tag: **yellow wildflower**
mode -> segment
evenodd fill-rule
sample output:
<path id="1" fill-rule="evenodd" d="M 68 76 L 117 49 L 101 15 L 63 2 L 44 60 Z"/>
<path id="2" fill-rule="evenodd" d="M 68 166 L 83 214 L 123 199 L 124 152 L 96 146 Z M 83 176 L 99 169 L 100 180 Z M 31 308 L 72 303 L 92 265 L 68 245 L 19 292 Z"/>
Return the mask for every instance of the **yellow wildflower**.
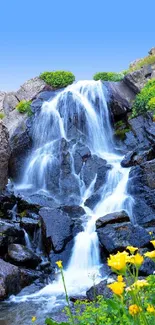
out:
<path id="1" fill-rule="evenodd" d="M 151 240 L 153 241 L 150 241 L 154 247 L 155 249 L 155 240 Z"/>
<path id="2" fill-rule="evenodd" d="M 64 267 L 62 265 L 62 261 L 60 260 L 56 262 L 57 266 L 60 268 Z"/>
<path id="3" fill-rule="evenodd" d="M 149 234 L 152 235 L 154 233 L 150 231 Z"/>
<path id="4" fill-rule="evenodd" d="M 107 287 L 111 289 L 113 292 L 114 293 L 117 295 L 122 295 L 123 291 L 124 293 L 124 287 L 127 285 L 123 282 L 114 282 L 109 285 Z"/>
<path id="5" fill-rule="evenodd" d="M 148 257 L 153 259 L 154 257 L 155 259 L 155 249 L 154 251 L 148 252 L 143 255 L 146 257 Z"/>
<path id="6" fill-rule="evenodd" d="M 125 247 L 128 249 L 126 250 L 129 250 L 131 254 L 134 254 L 136 250 L 137 252 L 138 248 L 136 247 L 130 246 Z"/>
<path id="7" fill-rule="evenodd" d="M 155 309 L 153 305 L 148 305 L 147 310 L 149 313 L 155 313 Z"/>
<path id="8" fill-rule="evenodd" d="M 148 286 L 150 284 L 146 281 L 148 280 L 142 279 L 144 280 L 138 280 L 131 286 L 134 288 L 139 288 L 137 289 L 144 287 L 144 286 Z"/>
<path id="9" fill-rule="evenodd" d="M 110 255 L 110 257 L 108 259 L 108 265 L 115 271 L 121 271 L 125 270 L 126 266 L 126 261 L 128 254 L 127 252 L 121 252 L 123 253 L 118 252 L 118 253 L 114 255 Z"/>
<path id="10" fill-rule="evenodd" d="M 35 322 L 36 320 L 36 316 L 33 316 L 31 320 L 33 321 L 31 322 Z"/>
<path id="11" fill-rule="evenodd" d="M 140 267 L 142 264 L 144 260 L 143 256 L 141 256 L 138 252 L 136 255 L 130 256 L 128 257 L 127 261 L 132 264 L 133 264 L 138 267 Z"/>
<path id="12" fill-rule="evenodd" d="M 119 282 L 123 282 L 123 278 L 122 275 L 118 275 L 117 280 Z"/>
<path id="13" fill-rule="evenodd" d="M 133 316 L 134 316 L 142 311 L 141 307 L 137 306 L 139 305 L 134 304 L 132 305 L 130 305 L 129 308 L 129 313 Z"/>

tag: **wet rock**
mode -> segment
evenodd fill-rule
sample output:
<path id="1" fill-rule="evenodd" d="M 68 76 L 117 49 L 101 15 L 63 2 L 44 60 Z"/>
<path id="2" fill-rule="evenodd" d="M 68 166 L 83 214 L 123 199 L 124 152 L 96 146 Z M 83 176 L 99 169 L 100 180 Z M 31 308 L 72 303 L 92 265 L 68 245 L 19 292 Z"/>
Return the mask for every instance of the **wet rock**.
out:
<path id="1" fill-rule="evenodd" d="M 129 167 L 133 166 L 133 159 L 132 159 L 136 153 L 133 151 L 129 151 L 125 156 L 122 161 L 121 164 L 122 167 Z"/>
<path id="2" fill-rule="evenodd" d="M 112 224 L 126 222 L 130 221 L 130 219 L 127 213 L 123 210 L 119 212 L 117 212 L 111 213 L 104 216 L 98 219 L 97 219 L 96 223 L 96 227 L 97 229 L 105 227 L 108 224 Z"/>
<path id="3" fill-rule="evenodd" d="M 109 224 L 101 228 L 97 229 L 97 232 L 99 239 L 100 244 L 103 250 L 105 249 L 106 251 L 110 253 L 114 253 L 118 251 L 122 251 L 129 245 L 137 247 L 144 247 L 148 245 L 151 237 L 150 236 L 146 230 L 141 227 L 137 225 L 133 225 L 129 222 L 125 222 L 121 223 Z"/>
<path id="4" fill-rule="evenodd" d="M 100 193 L 96 193 L 92 195 L 85 201 L 85 205 L 91 209 L 93 209 L 97 204 L 100 200 L 101 198 L 101 194 Z"/>
<path id="5" fill-rule="evenodd" d="M 74 239 L 71 239 L 65 246 L 63 250 L 63 251 L 56 253 L 53 251 L 52 250 L 49 256 L 51 264 L 53 268 L 56 268 L 56 263 L 59 259 L 60 260 L 63 262 L 63 267 L 66 268 L 70 260 L 72 254 L 72 250 L 74 245 Z"/>
<path id="6" fill-rule="evenodd" d="M 130 88 L 137 94 L 145 85 L 148 81 L 150 79 L 153 77 L 155 69 L 154 65 L 145 65 L 144 67 L 140 69 L 129 73 L 124 77 L 124 81 L 129 87 Z"/>
<path id="7" fill-rule="evenodd" d="M 86 293 L 87 299 L 91 301 L 94 301 L 95 300 L 97 296 L 103 296 L 105 298 L 112 298 L 113 294 L 111 290 L 107 287 L 107 282 L 108 281 L 104 280 L 102 281 L 98 284 L 94 286 L 91 287 Z"/>
<path id="8" fill-rule="evenodd" d="M 155 175 L 155 159 L 151 160 L 153 161 L 149 161 L 142 164 L 140 166 L 132 167 L 129 176 L 128 189 L 128 193 L 132 195 L 134 197 L 133 214 L 135 221 L 136 222 L 140 225 L 144 226 L 145 227 L 154 227 L 155 225 L 155 199 L 154 201 L 155 193 L 155 181 L 154 183 Z"/>
<path id="9" fill-rule="evenodd" d="M 135 165 L 139 165 L 147 161 L 149 161 L 155 158 L 155 148 L 153 145 L 153 147 L 146 151 L 138 152 L 138 153 L 135 151 L 130 151 L 126 154 L 121 163 L 122 167 L 130 167 Z"/>
<path id="10" fill-rule="evenodd" d="M 40 263 L 41 259 L 32 251 L 26 247 L 22 245 L 18 244 L 12 244 L 8 246 L 8 256 L 9 260 L 13 262 L 15 264 L 20 265 L 24 265 L 33 269 L 34 268 Z"/>
<path id="11" fill-rule="evenodd" d="M 22 217 L 20 223 L 21 227 L 23 228 L 30 233 L 33 233 L 39 228 L 40 224 L 40 220 L 30 218 L 26 217 Z"/>
<path id="12" fill-rule="evenodd" d="M 8 137 L 9 137 L 7 130 L 2 121 L 0 121 L 0 191 L 4 189 L 8 181 L 8 165 L 10 154 L 10 149 Z"/>
<path id="13" fill-rule="evenodd" d="M 23 288 L 30 285 L 32 283 L 37 279 L 42 276 L 42 273 L 39 271 L 28 269 L 20 268 L 20 282 L 21 288 Z"/>
<path id="14" fill-rule="evenodd" d="M 74 156 L 74 165 L 75 171 L 77 175 L 80 173 L 84 162 L 86 162 L 89 157 L 91 156 L 91 152 L 90 152 L 89 148 L 82 144 L 83 143 L 78 142 L 75 147 L 75 152 L 73 156 Z"/>
<path id="15" fill-rule="evenodd" d="M 21 243 L 23 242 L 23 238 L 24 234 L 23 230 L 19 228 L 17 224 L 6 222 L 1 220 L 0 223 L 0 254 L 1 256 L 7 252 L 8 245 L 9 245 L 16 242 Z"/>
<path id="16" fill-rule="evenodd" d="M 126 115 L 128 111 L 132 110 L 131 109 L 132 103 L 135 97 L 135 94 L 133 90 L 128 87 L 124 81 L 119 81 L 121 82 L 107 82 L 105 83 L 108 89 L 110 96 L 110 107 L 113 115 L 116 120 L 117 120 Z"/>
<path id="17" fill-rule="evenodd" d="M 139 271 L 139 275 L 146 276 L 150 276 L 148 275 L 154 274 L 155 270 L 155 263 L 152 259 L 146 258 L 145 259 Z"/>
<path id="18" fill-rule="evenodd" d="M 20 280 L 19 282 L 20 275 L 20 271 L 18 267 L 6 262 L 1 259 L 0 260 L 0 300 L 2 300 L 12 294 L 17 294 L 20 290 Z"/>

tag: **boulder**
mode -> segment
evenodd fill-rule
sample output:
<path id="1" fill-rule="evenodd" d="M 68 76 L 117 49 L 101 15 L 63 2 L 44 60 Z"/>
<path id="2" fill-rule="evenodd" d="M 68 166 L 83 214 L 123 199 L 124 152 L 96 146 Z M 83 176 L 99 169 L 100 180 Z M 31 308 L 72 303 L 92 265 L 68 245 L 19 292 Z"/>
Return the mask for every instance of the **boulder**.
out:
<path id="1" fill-rule="evenodd" d="M 5 94 L 3 102 L 3 110 L 6 115 L 9 115 L 10 112 L 13 111 L 18 104 L 19 103 L 19 99 L 17 97 L 15 92 L 9 92 Z"/>
<path id="2" fill-rule="evenodd" d="M 135 93 L 136 94 L 143 88 L 150 78 L 151 79 L 154 75 L 155 69 L 155 65 L 151 64 L 153 65 L 146 65 L 142 68 L 138 70 L 129 73 L 124 77 L 124 81 Z"/>
<path id="3" fill-rule="evenodd" d="M 117 212 L 111 213 L 104 216 L 98 219 L 97 219 L 96 223 L 96 227 L 97 229 L 105 227 L 107 224 L 111 224 L 118 223 L 126 222 L 130 221 L 130 219 L 127 213 L 123 210 L 119 212 Z"/>
<path id="4" fill-rule="evenodd" d="M 23 241 L 23 237 L 24 233 L 23 230 L 18 227 L 19 226 L 13 223 L 7 222 L 0 220 L 0 254 L 2 255 L 7 252 L 8 245 L 13 243 L 15 242 L 22 243 Z"/>
<path id="5" fill-rule="evenodd" d="M 7 129 L 9 133 L 9 135 L 11 138 L 13 134 L 19 125 L 22 125 L 27 120 L 27 116 L 26 114 L 22 114 L 17 111 L 19 110 L 14 109 L 12 112 L 3 119 L 3 122 Z"/>
<path id="6" fill-rule="evenodd" d="M 100 244 L 103 250 L 105 250 L 110 253 L 114 253 L 118 251 L 122 251 L 129 245 L 137 247 L 144 247 L 148 245 L 151 237 L 150 236 L 146 230 L 141 227 L 137 225 L 133 225 L 129 222 L 121 222 L 123 223 L 108 224 L 101 228 L 97 229 L 97 232 L 99 239 Z"/>
<path id="7" fill-rule="evenodd" d="M 135 99 L 135 94 L 133 90 L 129 88 L 127 84 L 123 81 L 119 81 L 121 82 L 106 82 L 105 85 L 107 86 L 110 96 L 110 107 L 113 115 L 116 120 L 120 119 L 122 117 L 127 114 L 127 112 L 131 110 L 133 100 Z"/>
<path id="8" fill-rule="evenodd" d="M 8 181 L 8 165 L 10 154 L 10 148 L 8 138 L 8 133 L 6 128 L 4 124 L 0 121 L 0 191 L 4 189 Z"/>
<path id="9" fill-rule="evenodd" d="M 97 295 L 98 296 L 102 296 L 107 299 L 108 298 L 112 298 L 113 294 L 111 290 L 107 287 L 107 282 L 108 281 L 104 280 L 102 281 L 96 285 L 92 286 L 86 293 L 87 298 L 89 301 L 93 301 L 96 300 Z"/>
<path id="10" fill-rule="evenodd" d="M 39 219 L 35 219 L 27 217 L 22 217 L 20 223 L 21 227 L 23 228 L 28 232 L 32 234 L 38 229 L 40 225 L 40 221 Z"/>
<path id="11" fill-rule="evenodd" d="M 145 162 L 139 166 L 132 167 L 129 175 L 128 188 L 128 193 L 132 195 L 134 199 L 133 211 L 133 215 L 135 220 L 138 224 L 148 228 L 149 227 L 155 227 L 155 199 L 154 201 L 155 193 L 155 159 L 153 159 L 153 160 Z"/>
<path id="12" fill-rule="evenodd" d="M 20 290 L 21 289 L 20 284 L 19 277 L 20 279 L 20 271 L 18 267 L 6 262 L 1 259 L 0 260 L 0 300 L 2 300 L 12 294 L 17 294 Z"/>
<path id="13" fill-rule="evenodd" d="M 12 244 L 8 246 L 8 259 L 13 263 L 17 265 L 23 265 L 27 267 L 33 268 L 37 268 L 36 267 L 41 261 L 40 257 L 37 256 L 33 251 L 22 245 L 18 244 Z"/>
<path id="14" fill-rule="evenodd" d="M 155 146 L 154 146 L 148 150 L 138 152 L 138 153 L 135 151 L 129 151 L 124 157 L 121 163 L 121 166 L 124 167 L 130 167 L 135 165 L 139 165 L 147 161 L 153 160 L 155 157 Z"/>
<path id="15" fill-rule="evenodd" d="M 145 259 L 139 271 L 139 275 L 146 276 L 148 276 L 154 274 L 155 270 L 155 263 L 152 259 L 148 258 L 145 258 Z"/>
<path id="16" fill-rule="evenodd" d="M 25 82 L 16 93 L 16 95 L 19 101 L 25 100 L 28 101 L 32 100 L 41 92 L 48 89 L 50 90 L 52 88 L 49 86 L 42 80 L 38 77 L 35 77 Z"/>

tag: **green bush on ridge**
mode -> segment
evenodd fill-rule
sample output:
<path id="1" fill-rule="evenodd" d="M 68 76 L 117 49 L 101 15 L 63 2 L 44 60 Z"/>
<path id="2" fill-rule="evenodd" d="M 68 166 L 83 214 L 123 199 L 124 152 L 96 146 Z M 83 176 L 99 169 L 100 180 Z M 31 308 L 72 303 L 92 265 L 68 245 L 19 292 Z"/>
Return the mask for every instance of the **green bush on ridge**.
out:
<path id="1" fill-rule="evenodd" d="M 21 100 L 23 101 L 20 101 L 18 105 L 17 104 L 16 108 L 21 114 L 27 113 L 28 116 L 31 116 L 33 114 L 31 108 L 31 101 Z"/>
<path id="2" fill-rule="evenodd" d="M 5 116 L 6 115 L 2 112 L 0 112 L 0 119 L 3 119 Z"/>
<path id="3" fill-rule="evenodd" d="M 155 112 L 155 79 L 150 79 L 144 87 L 136 97 L 132 108 L 132 118 L 136 117 L 141 114 L 145 114 L 147 111 L 151 111 Z"/>
<path id="4" fill-rule="evenodd" d="M 60 70 L 61 71 L 44 72 L 40 74 L 40 79 L 44 80 L 46 83 L 56 89 L 65 87 L 71 84 L 75 81 L 75 77 L 73 73 L 72 72 Z"/>
<path id="5" fill-rule="evenodd" d="M 96 73 L 93 77 L 94 80 L 96 81 L 100 80 L 105 81 L 114 81 L 114 82 L 122 80 L 124 78 L 124 74 L 123 73 L 107 72 L 100 72 Z"/>

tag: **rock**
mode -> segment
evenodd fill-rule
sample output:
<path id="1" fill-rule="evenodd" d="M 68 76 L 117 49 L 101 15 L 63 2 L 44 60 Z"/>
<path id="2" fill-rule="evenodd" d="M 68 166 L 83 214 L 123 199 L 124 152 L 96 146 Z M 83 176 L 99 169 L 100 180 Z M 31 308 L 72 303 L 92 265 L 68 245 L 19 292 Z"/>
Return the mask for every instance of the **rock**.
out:
<path id="1" fill-rule="evenodd" d="M 20 280 L 19 282 L 20 275 L 20 271 L 18 267 L 6 262 L 1 259 L 0 260 L 0 300 L 2 300 L 12 294 L 17 294 L 20 290 Z"/>
<path id="2" fill-rule="evenodd" d="M 139 70 L 134 71 L 129 73 L 124 77 L 124 81 L 136 94 L 144 87 L 148 80 L 152 78 L 154 73 L 155 69 L 154 65 L 145 65 L 144 67 Z"/>
<path id="3" fill-rule="evenodd" d="M 10 150 L 8 138 L 8 133 L 6 128 L 2 122 L 0 120 L 0 191 L 4 189 L 8 181 L 8 165 L 10 153 Z"/>
<path id="4" fill-rule="evenodd" d="M 35 219 L 27 217 L 22 217 L 20 223 L 21 227 L 25 229 L 28 232 L 32 234 L 39 228 L 40 224 L 40 220 Z"/>
<path id="5" fill-rule="evenodd" d="M 75 235 L 79 232 L 83 230 L 81 220 L 77 218 L 77 214 L 73 214 L 73 207 L 71 213 L 67 208 L 68 213 L 64 212 L 65 208 L 63 206 L 62 209 L 58 208 L 52 209 L 48 208 L 44 208 L 40 209 L 39 213 L 41 217 L 42 221 L 43 237 L 43 241 L 46 248 L 47 253 L 50 254 L 50 258 L 53 264 L 60 258 L 66 264 L 69 259 L 70 254 L 73 246 L 73 239 Z M 70 217 L 69 215 L 70 212 Z"/>
<path id="6" fill-rule="evenodd" d="M 3 107 L 3 103 L 4 99 L 6 93 L 2 91 L 0 91 L 0 112 L 4 113 Z"/>
<path id="7" fill-rule="evenodd" d="M 39 257 L 29 249 L 26 247 L 22 245 L 18 244 L 12 244 L 8 246 L 8 256 L 9 260 L 10 260 L 14 263 L 18 265 L 23 265 L 32 268 L 36 268 L 36 267 L 41 261 L 40 257 Z"/>
<path id="8" fill-rule="evenodd" d="M 137 225 L 133 225 L 129 222 L 125 222 L 121 223 L 109 224 L 101 228 L 97 229 L 97 232 L 99 239 L 100 244 L 103 250 L 105 250 L 110 253 L 114 253 L 118 251 L 122 251 L 129 245 L 137 247 L 144 247 L 148 245 L 150 240 L 150 236 L 145 229 Z"/>
<path id="9" fill-rule="evenodd" d="M 155 55 L 155 47 L 151 48 L 152 49 L 148 52 L 149 54 L 150 55 Z"/>
<path id="10" fill-rule="evenodd" d="M 139 275 L 146 276 L 148 276 L 154 274 L 155 270 L 155 263 L 152 259 L 148 258 L 145 258 L 145 259 L 139 271 Z"/>
<path id="11" fill-rule="evenodd" d="M 28 101 L 32 100 L 41 92 L 45 90 L 51 89 L 51 87 L 49 86 L 42 80 L 38 77 L 35 77 L 25 82 L 16 93 L 16 95 L 19 101 L 25 100 Z"/>
<path id="12" fill-rule="evenodd" d="M 7 115 L 12 111 L 15 109 L 19 102 L 19 99 L 17 97 L 15 92 L 8 92 L 7 94 L 6 92 L 3 102 L 3 109 L 5 114 Z"/>
<path id="13" fill-rule="evenodd" d="M 7 129 L 9 133 L 10 138 L 11 137 L 19 125 L 22 125 L 27 120 L 27 116 L 26 114 L 22 114 L 17 111 L 19 110 L 14 109 L 12 112 L 3 119 L 3 122 Z"/>
<path id="14" fill-rule="evenodd" d="M 91 287 L 86 293 L 87 298 L 89 301 L 93 301 L 95 300 L 97 296 L 102 296 L 107 299 L 108 298 L 112 298 L 113 294 L 111 290 L 107 287 L 107 281 L 105 280 L 101 281 L 100 283 L 96 285 Z"/>
<path id="15" fill-rule="evenodd" d="M 128 189 L 128 193 L 132 195 L 134 197 L 133 214 L 135 222 L 145 227 L 154 227 L 155 225 L 155 199 L 154 201 L 155 193 L 155 181 L 154 183 L 155 175 L 155 159 L 151 160 L 153 161 L 149 161 L 142 164 L 140 166 L 132 167 L 129 176 Z"/>
<path id="16" fill-rule="evenodd" d="M 28 286 L 37 279 L 42 276 L 42 273 L 39 271 L 28 269 L 20 268 L 20 284 L 23 289 L 24 287 Z"/>
<path id="17" fill-rule="evenodd" d="M 135 151 L 130 151 L 126 154 L 121 163 L 121 166 L 124 167 L 130 167 L 135 165 L 139 165 L 147 161 L 149 161 L 155 158 L 155 146 L 153 146 L 153 147 L 146 151 L 138 152 L 138 153 Z"/>
<path id="18" fill-rule="evenodd" d="M 108 224 L 112 224 L 126 222 L 130 221 L 130 219 L 127 213 L 123 210 L 119 212 L 117 212 L 111 213 L 104 216 L 98 219 L 97 218 L 96 224 L 96 228 L 98 229 L 102 227 L 102 228 L 106 226 Z"/>
<path id="19" fill-rule="evenodd" d="M 132 89 L 129 88 L 124 81 L 119 81 L 121 82 L 107 82 L 105 83 L 108 89 L 110 96 L 110 105 L 112 113 L 115 119 L 117 120 L 117 119 L 122 117 L 127 114 L 127 112 L 131 110 L 133 100 L 135 99 L 135 94 Z"/>
<path id="20" fill-rule="evenodd" d="M 21 243 L 23 243 L 23 234 L 24 236 L 23 230 L 19 228 L 16 224 L 7 222 L 1 220 L 0 223 L 0 254 L 1 256 L 5 254 L 7 251 L 8 245 L 16 242 Z"/>
<path id="21" fill-rule="evenodd" d="M 9 176 L 15 180 L 17 181 L 20 179 L 21 175 L 21 169 L 23 166 L 25 162 L 25 160 L 28 155 L 28 154 L 32 147 L 32 141 L 30 137 L 29 136 L 26 123 L 26 120 L 23 120 L 18 126 L 12 135 L 10 139 L 11 154 L 9 162 Z"/>

